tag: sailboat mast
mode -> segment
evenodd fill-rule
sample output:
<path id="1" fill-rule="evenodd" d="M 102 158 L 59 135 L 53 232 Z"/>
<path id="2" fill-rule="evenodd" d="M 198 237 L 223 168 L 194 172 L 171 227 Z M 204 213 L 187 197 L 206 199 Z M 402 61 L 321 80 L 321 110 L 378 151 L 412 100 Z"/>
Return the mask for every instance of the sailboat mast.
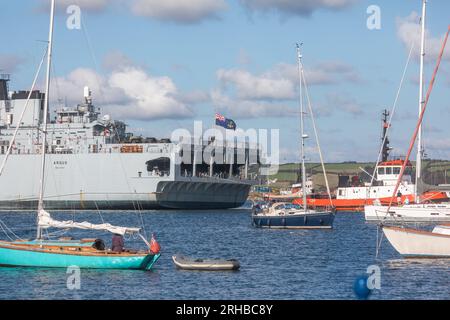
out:
<path id="1" fill-rule="evenodd" d="M 300 109 L 301 143 L 301 153 L 302 175 L 302 188 L 303 204 L 304 210 L 306 213 L 307 207 L 306 182 L 305 153 L 304 151 L 305 147 L 305 140 L 307 137 L 304 132 L 304 113 L 303 98 L 302 85 L 303 87 L 302 66 L 301 60 L 302 56 L 300 50 L 300 46 L 301 45 L 297 44 L 298 71 L 299 73 L 299 89 L 300 105 Z"/>
<path id="2" fill-rule="evenodd" d="M 419 114 L 420 116 L 423 107 L 424 101 L 423 95 L 424 81 L 424 67 L 425 45 L 425 33 L 426 11 L 426 6 L 427 0 L 423 0 L 422 3 L 421 31 L 421 42 L 420 65 L 419 93 Z M 415 191 L 415 201 L 416 203 L 420 201 L 419 196 L 419 192 L 418 188 L 421 180 L 422 160 L 423 156 L 422 135 L 422 124 L 420 124 L 418 134 L 417 147 L 416 168 Z"/>
<path id="3" fill-rule="evenodd" d="M 43 115 L 42 138 L 41 162 L 40 183 L 39 195 L 38 206 L 38 215 L 39 211 L 44 209 L 43 201 L 44 193 L 44 183 L 45 167 L 47 140 L 47 120 L 49 105 L 50 80 L 51 64 L 52 52 L 53 36 L 54 22 L 55 4 L 55 0 L 52 0 L 51 2 L 49 34 L 47 56 L 46 84 L 44 106 Z M 38 225 L 37 232 L 37 239 L 42 239 L 42 230 Z"/>

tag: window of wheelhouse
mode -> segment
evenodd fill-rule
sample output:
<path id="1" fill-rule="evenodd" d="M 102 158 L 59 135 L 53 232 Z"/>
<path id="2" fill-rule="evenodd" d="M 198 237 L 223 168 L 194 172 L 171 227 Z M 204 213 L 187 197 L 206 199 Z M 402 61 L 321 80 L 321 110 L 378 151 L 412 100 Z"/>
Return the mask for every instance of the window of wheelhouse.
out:
<path id="1" fill-rule="evenodd" d="M 388 175 L 392 174 L 392 167 L 386 167 L 385 170 L 386 168 L 385 174 Z"/>
<path id="2" fill-rule="evenodd" d="M 147 168 L 147 170 L 150 176 L 170 176 L 170 158 L 166 157 L 161 157 L 156 159 L 150 160 L 146 162 Z"/>
<path id="3" fill-rule="evenodd" d="M 394 167 L 393 170 L 393 174 L 397 175 L 400 174 L 401 168 L 399 167 Z"/>
<path id="4" fill-rule="evenodd" d="M 412 175 L 412 167 L 406 167 L 404 173 L 404 175 Z"/>
<path id="5" fill-rule="evenodd" d="M 385 168 L 384 167 L 380 167 L 379 169 L 378 167 L 378 174 L 380 175 L 384 175 L 385 173 Z"/>

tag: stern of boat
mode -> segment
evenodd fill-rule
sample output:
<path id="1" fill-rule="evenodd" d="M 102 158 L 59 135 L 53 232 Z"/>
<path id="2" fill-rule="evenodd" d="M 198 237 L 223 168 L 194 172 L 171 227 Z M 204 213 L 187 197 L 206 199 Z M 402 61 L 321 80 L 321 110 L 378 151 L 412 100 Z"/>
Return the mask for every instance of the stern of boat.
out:
<path id="1" fill-rule="evenodd" d="M 152 269 L 153 266 L 157 261 L 160 257 L 161 254 L 159 253 L 157 254 L 151 254 L 147 255 L 141 265 L 141 269 L 148 271 Z"/>

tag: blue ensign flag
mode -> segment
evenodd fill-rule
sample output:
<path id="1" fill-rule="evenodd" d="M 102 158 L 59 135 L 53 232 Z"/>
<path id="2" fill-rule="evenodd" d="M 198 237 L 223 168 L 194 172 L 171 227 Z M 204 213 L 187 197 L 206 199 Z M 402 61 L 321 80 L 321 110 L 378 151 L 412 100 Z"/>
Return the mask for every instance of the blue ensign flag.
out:
<path id="1" fill-rule="evenodd" d="M 223 116 L 223 115 L 216 113 L 215 120 L 215 124 L 219 126 L 223 127 L 227 129 L 236 130 L 236 124 L 232 119 L 228 119 Z"/>

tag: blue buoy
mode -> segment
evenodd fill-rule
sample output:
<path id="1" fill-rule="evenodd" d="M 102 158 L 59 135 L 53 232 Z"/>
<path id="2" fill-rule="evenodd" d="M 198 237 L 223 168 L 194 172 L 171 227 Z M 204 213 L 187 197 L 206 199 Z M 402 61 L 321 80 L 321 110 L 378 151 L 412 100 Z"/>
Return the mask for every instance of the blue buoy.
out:
<path id="1" fill-rule="evenodd" d="M 370 296 L 371 292 L 367 285 L 368 276 L 364 275 L 362 275 L 357 278 L 354 283 L 353 287 L 355 294 L 356 295 L 358 299 L 365 300 Z"/>

